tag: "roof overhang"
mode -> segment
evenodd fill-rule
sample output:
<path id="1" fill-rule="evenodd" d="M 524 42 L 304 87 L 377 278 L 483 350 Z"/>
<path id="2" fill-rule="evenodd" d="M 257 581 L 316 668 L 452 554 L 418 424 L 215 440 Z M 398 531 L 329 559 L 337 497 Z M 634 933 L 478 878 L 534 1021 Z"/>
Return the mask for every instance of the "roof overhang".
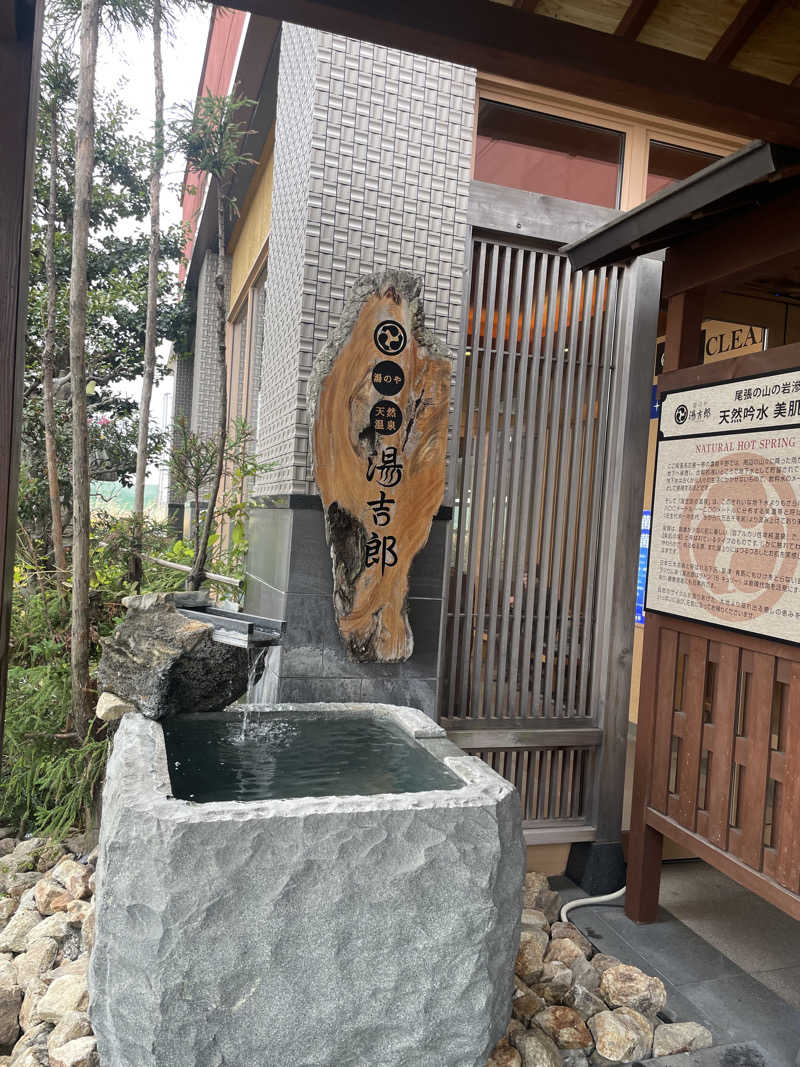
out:
<path id="1" fill-rule="evenodd" d="M 291 0 L 226 0 L 228 6 L 249 10 L 254 13 L 466 65 L 483 71 L 625 107 L 635 104 L 637 110 L 744 137 L 800 146 L 800 89 L 736 69 L 555 18 L 483 0 Z"/>
<path id="2" fill-rule="evenodd" d="M 705 228 L 718 223 L 723 216 L 743 211 L 747 207 L 768 202 L 787 191 L 786 179 L 795 180 L 800 173 L 800 149 L 756 141 L 659 193 L 578 241 L 562 248 L 574 269 L 594 268 L 626 260 L 673 245 L 688 235 L 696 235 Z"/>

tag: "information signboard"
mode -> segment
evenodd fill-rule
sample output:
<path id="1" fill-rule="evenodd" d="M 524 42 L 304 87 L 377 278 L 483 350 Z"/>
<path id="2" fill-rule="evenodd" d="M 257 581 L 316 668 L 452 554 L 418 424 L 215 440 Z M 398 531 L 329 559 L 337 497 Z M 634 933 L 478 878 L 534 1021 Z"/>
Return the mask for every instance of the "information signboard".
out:
<path id="1" fill-rule="evenodd" d="M 762 636 L 800 642 L 800 368 L 793 370 L 663 394 L 660 415 L 646 600 L 646 609 L 720 625 Z"/>

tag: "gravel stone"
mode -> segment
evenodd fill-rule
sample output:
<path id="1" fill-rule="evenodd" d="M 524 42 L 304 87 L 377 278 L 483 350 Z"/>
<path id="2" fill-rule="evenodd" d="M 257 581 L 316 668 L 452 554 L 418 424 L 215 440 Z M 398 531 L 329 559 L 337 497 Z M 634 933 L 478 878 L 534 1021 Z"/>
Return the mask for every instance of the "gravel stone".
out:
<path id="1" fill-rule="evenodd" d="M 25 909 L 19 909 L 0 933 L 0 952 L 8 951 L 17 953 L 24 952 L 27 947 L 27 935 L 42 921 L 42 917 L 38 912 Z"/>
<path id="2" fill-rule="evenodd" d="M 57 1024 L 65 1013 L 69 1011 L 86 1011 L 88 1004 L 88 994 L 86 978 L 80 975 L 65 975 L 54 980 L 49 986 L 46 992 L 39 1001 L 34 1013 L 35 1021 L 44 1021 Z"/>
<path id="3" fill-rule="evenodd" d="M 575 959 L 570 968 L 576 984 L 579 984 L 591 992 L 595 992 L 599 988 L 601 977 L 600 972 L 593 966 L 591 962 L 584 957 L 580 957 Z"/>
<path id="4" fill-rule="evenodd" d="M 591 964 L 600 975 L 604 974 L 606 970 L 620 965 L 621 961 L 614 956 L 600 953 L 594 955 L 591 960 Z"/>
<path id="5" fill-rule="evenodd" d="M 528 1030 L 515 1032 L 510 1038 L 511 1044 L 519 1051 L 523 1067 L 562 1067 L 562 1057 L 555 1043 L 542 1031 L 537 1027 Z"/>
<path id="6" fill-rule="evenodd" d="M 572 974 L 568 967 L 558 961 L 553 961 L 545 964 L 539 977 L 532 985 L 533 990 L 541 996 L 547 1004 L 557 1004 L 562 1003 L 564 997 L 572 985 Z"/>
<path id="7" fill-rule="evenodd" d="M 48 1049 L 51 1051 L 79 1038 L 92 1036 L 91 1024 L 87 1013 L 76 1011 L 67 1011 L 62 1017 L 50 1034 L 48 1040 Z"/>
<path id="8" fill-rule="evenodd" d="M 25 944 L 26 950 L 30 949 L 35 942 L 43 938 L 52 938 L 61 944 L 70 932 L 70 923 L 65 913 L 59 911 L 37 922 L 27 933 Z"/>
<path id="9" fill-rule="evenodd" d="M 652 1027 L 646 1017 L 631 1009 L 622 1007 L 614 1011 L 601 1012 L 591 1018 L 587 1024 L 595 1041 L 596 1048 L 590 1062 L 598 1067 L 649 1057 L 652 1041 Z"/>
<path id="10" fill-rule="evenodd" d="M 538 978 L 542 971 L 544 963 L 544 954 L 548 947 L 548 935 L 542 931 L 523 931 L 521 935 L 521 941 L 515 967 L 515 972 L 525 983 L 530 984 Z"/>
<path id="11" fill-rule="evenodd" d="M 584 957 L 584 954 L 580 947 L 572 940 L 567 938 L 561 938 L 559 939 L 551 940 L 545 956 L 545 962 L 558 961 L 569 967 L 573 964 L 578 957 Z"/>
<path id="12" fill-rule="evenodd" d="M 575 1010 L 581 1017 L 585 1021 L 607 1008 L 605 1002 L 591 991 L 576 982 L 564 997 L 564 1003 Z"/>
<path id="13" fill-rule="evenodd" d="M 49 1056 L 50 1060 L 50 1067 L 99 1067 L 100 1062 L 97 1050 L 97 1044 L 94 1037 L 83 1037 L 69 1042 L 63 1046 L 52 1051 Z"/>
<path id="14" fill-rule="evenodd" d="M 713 1040 L 711 1032 L 705 1027 L 695 1022 L 683 1022 L 685 1023 L 661 1024 L 656 1027 L 653 1040 L 653 1057 L 666 1056 L 687 1052 L 692 1052 L 711 1047 Z"/>
<path id="15" fill-rule="evenodd" d="M 584 1021 L 575 1010 L 567 1006 L 553 1005 L 538 1014 L 535 1018 L 535 1022 L 541 1030 L 553 1039 L 560 1049 L 575 1049 L 591 1052 L 594 1046 L 594 1041 Z"/>
<path id="16" fill-rule="evenodd" d="M 50 876 L 54 881 L 62 885 L 67 891 L 72 899 L 77 900 L 87 897 L 89 893 L 89 881 L 92 872 L 84 865 L 70 858 L 63 858 L 51 871 Z"/>
<path id="17" fill-rule="evenodd" d="M 611 1008 L 622 1007 L 629 1007 L 648 1016 L 654 1016 L 666 1005 L 666 989 L 660 979 L 646 975 L 638 968 L 623 964 L 610 968 L 603 972 L 600 987 L 600 995 Z"/>
<path id="18" fill-rule="evenodd" d="M 519 1052 L 509 1044 L 509 1043 L 504 1037 L 495 1048 L 487 1063 L 487 1067 L 521 1067 L 522 1062 Z"/>
<path id="19" fill-rule="evenodd" d="M 559 922 L 553 924 L 550 930 L 550 936 L 552 940 L 563 939 L 568 939 L 574 941 L 576 945 L 580 948 L 583 955 L 587 958 L 591 956 L 593 949 L 591 943 L 585 935 L 571 922 Z"/>
<path id="20" fill-rule="evenodd" d="M 20 986 L 24 989 L 30 980 L 39 976 L 50 970 L 57 956 L 59 947 L 54 938 L 43 938 L 36 941 L 27 952 L 17 956 L 15 963 Z"/>

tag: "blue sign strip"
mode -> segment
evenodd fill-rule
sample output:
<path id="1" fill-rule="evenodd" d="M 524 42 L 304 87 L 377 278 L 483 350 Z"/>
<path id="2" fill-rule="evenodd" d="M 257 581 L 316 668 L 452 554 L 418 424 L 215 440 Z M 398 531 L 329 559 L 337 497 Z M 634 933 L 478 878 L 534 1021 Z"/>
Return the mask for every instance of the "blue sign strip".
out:
<path id="1" fill-rule="evenodd" d="M 635 622 L 643 625 L 645 616 L 644 608 L 648 560 L 650 540 L 651 518 L 651 511 L 645 510 L 642 514 L 637 582 Z"/>

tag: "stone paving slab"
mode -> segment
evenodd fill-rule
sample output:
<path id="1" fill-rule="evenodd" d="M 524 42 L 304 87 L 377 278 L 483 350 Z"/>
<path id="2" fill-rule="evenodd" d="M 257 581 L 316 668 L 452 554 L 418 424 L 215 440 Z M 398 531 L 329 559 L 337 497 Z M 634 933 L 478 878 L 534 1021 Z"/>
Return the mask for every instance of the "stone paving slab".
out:
<path id="1" fill-rule="evenodd" d="M 758 1044 L 748 1043 L 746 1044 L 729 1044 L 698 1051 L 650 1059 L 646 1061 L 647 1067 L 772 1067 L 774 1061 L 768 1059 L 763 1049 Z M 634 1061 L 625 1067 L 644 1067 L 643 1061 Z"/>

